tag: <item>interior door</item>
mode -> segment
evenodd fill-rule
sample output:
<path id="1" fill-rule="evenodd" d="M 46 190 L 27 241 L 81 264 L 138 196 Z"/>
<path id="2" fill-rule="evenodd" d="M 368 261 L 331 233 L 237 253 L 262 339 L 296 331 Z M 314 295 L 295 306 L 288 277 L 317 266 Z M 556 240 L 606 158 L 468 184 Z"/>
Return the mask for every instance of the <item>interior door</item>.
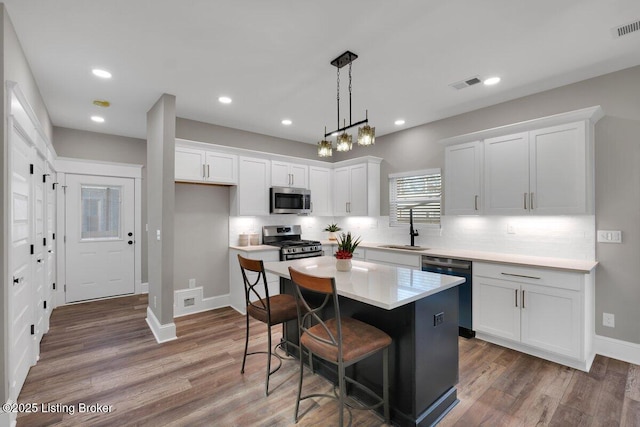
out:
<path id="1" fill-rule="evenodd" d="M 77 175 L 68 174 L 66 180 L 65 202 L 66 206 L 66 302 L 72 302 L 134 293 L 135 286 L 134 279 L 134 244 L 134 179 L 127 178 Z"/>
<path id="2" fill-rule="evenodd" d="M 33 151 L 26 139 L 17 129 L 10 124 L 10 144 L 11 148 L 10 167 L 11 176 L 10 215 L 11 236 L 10 241 L 10 265 L 12 273 L 12 281 L 9 285 L 9 335 L 10 397 L 16 401 L 30 367 L 34 361 L 32 354 L 33 342 L 31 331 L 33 320 L 31 248 L 33 231 L 30 217 L 32 208 L 30 163 Z"/>
<path id="3" fill-rule="evenodd" d="M 46 199 L 46 251 L 45 255 L 46 259 L 45 266 L 46 271 L 45 286 L 45 297 L 44 304 L 45 318 L 44 331 L 47 332 L 49 328 L 49 320 L 51 312 L 53 308 L 53 287 L 56 280 L 56 264 L 55 245 L 56 223 L 56 193 L 54 185 L 56 182 L 56 172 L 47 164 L 46 170 L 47 178 L 45 183 Z"/>
<path id="4" fill-rule="evenodd" d="M 46 273 L 45 266 L 45 241 L 46 237 L 45 230 L 45 193 L 44 182 L 45 170 L 44 172 L 45 162 L 41 156 L 36 156 L 34 163 L 32 183 L 33 182 L 33 222 L 34 240 L 33 238 L 35 263 L 33 269 L 34 311 L 34 317 L 35 325 L 34 336 L 37 344 L 39 343 L 45 331 L 45 313 L 44 309 Z M 39 345 L 34 345 L 35 360 L 39 356 Z"/>

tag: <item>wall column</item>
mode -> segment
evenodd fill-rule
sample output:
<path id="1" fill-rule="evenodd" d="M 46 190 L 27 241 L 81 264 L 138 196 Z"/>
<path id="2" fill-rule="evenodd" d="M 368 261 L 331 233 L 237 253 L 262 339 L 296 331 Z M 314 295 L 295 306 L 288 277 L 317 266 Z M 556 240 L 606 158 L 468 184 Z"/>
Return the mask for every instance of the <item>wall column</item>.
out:
<path id="1" fill-rule="evenodd" d="M 147 310 L 147 321 L 158 342 L 163 342 L 176 339 L 176 331 L 173 319 L 174 281 L 174 215 L 175 193 L 174 175 L 175 163 L 175 125 L 176 121 L 175 110 L 176 99 L 174 95 L 163 94 L 147 114 L 147 207 L 149 304 Z"/>

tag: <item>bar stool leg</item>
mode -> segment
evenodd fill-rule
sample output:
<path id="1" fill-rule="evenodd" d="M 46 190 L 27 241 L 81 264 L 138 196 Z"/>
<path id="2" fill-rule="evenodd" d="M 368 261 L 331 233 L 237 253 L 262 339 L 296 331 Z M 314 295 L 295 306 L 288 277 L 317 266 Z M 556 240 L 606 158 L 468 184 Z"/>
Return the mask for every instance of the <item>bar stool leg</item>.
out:
<path id="1" fill-rule="evenodd" d="M 269 324 L 267 325 L 268 329 L 268 349 L 267 353 L 268 357 L 267 364 L 266 379 L 265 390 L 265 394 L 267 397 L 269 393 L 268 389 L 269 387 L 269 379 L 271 372 L 271 354 L 272 350 L 271 347 L 272 343 L 271 330 L 271 325 Z"/>
<path id="2" fill-rule="evenodd" d="M 339 361 L 338 366 L 339 394 L 339 426 L 342 427 L 344 424 L 344 402 L 346 390 L 345 389 L 345 381 L 344 377 L 345 373 L 344 365 L 342 361 Z"/>
<path id="3" fill-rule="evenodd" d="M 383 351 L 383 404 L 385 423 L 390 425 L 389 400 L 389 380 L 388 357 L 388 346 Z"/>
<path id="4" fill-rule="evenodd" d="M 241 374 L 245 373 L 244 372 L 245 365 L 247 354 L 248 349 L 249 329 L 249 316 L 250 315 L 246 314 L 246 329 L 245 344 L 243 360 L 241 370 Z"/>
<path id="5" fill-rule="evenodd" d="M 300 348 L 299 367 L 300 373 L 299 378 L 297 398 L 295 408 L 294 418 L 294 422 L 297 423 L 298 419 L 299 405 L 301 397 L 301 393 L 303 378 L 303 374 L 304 364 L 302 355 L 303 349 L 302 351 L 302 346 L 300 343 L 299 348 Z"/>

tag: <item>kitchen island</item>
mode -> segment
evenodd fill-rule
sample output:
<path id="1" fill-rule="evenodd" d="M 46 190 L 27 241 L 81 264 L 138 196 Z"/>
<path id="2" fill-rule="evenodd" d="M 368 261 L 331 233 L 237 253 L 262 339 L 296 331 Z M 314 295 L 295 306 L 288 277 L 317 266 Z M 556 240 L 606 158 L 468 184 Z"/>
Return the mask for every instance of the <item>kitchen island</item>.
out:
<path id="1" fill-rule="evenodd" d="M 288 271 L 289 266 L 308 274 L 323 277 L 335 277 L 342 315 L 352 317 L 372 325 L 386 332 L 393 340 L 389 355 L 390 395 L 391 416 L 394 423 L 403 426 L 427 426 L 435 424 L 457 404 L 458 360 L 458 285 L 465 283 L 463 278 L 425 272 L 415 269 L 352 260 L 353 267 L 350 272 L 338 272 L 335 268 L 335 257 L 317 257 L 281 262 L 265 262 L 265 270 L 280 277 L 281 292 L 293 294 L 294 290 Z M 362 361 L 349 368 L 346 374 L 377 392 L 381 394 L 382 374 L 381 355 L 379 354 Z M 313 362 L 315 370 L 335 382 L 336 378 L 335 369 L 329 364 Z M 291 321 L 286 326 L 285 334 L 288 341 L 298 343 L 297 322 Z"/>

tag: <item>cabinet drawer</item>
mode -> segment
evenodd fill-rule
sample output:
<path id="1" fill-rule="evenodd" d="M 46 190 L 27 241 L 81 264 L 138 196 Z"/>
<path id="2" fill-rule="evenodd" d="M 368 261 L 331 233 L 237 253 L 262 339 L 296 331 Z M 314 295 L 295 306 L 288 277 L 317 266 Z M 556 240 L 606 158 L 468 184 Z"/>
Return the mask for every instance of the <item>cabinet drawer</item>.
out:
<path id="1" fill-rule="evenodd" d="M 378 262 L 382 262 L 391 264 L 407 266 L 415 268 L 421 268 L 421 255 L 405 254 L 396 252 L 375 250 L 367 249 L 367 261 Z"/>
<path id="2" fill-rule="evenodd" d="M 584 274 L 533 267 L 519 266 L 504 264 L 497 264 L 474 262 L 473 267 L 474 275 L 487 277 L 521 283 L 526 283 L 559 288 L 577 291 L 582 291 L 584 287 Z"/>

